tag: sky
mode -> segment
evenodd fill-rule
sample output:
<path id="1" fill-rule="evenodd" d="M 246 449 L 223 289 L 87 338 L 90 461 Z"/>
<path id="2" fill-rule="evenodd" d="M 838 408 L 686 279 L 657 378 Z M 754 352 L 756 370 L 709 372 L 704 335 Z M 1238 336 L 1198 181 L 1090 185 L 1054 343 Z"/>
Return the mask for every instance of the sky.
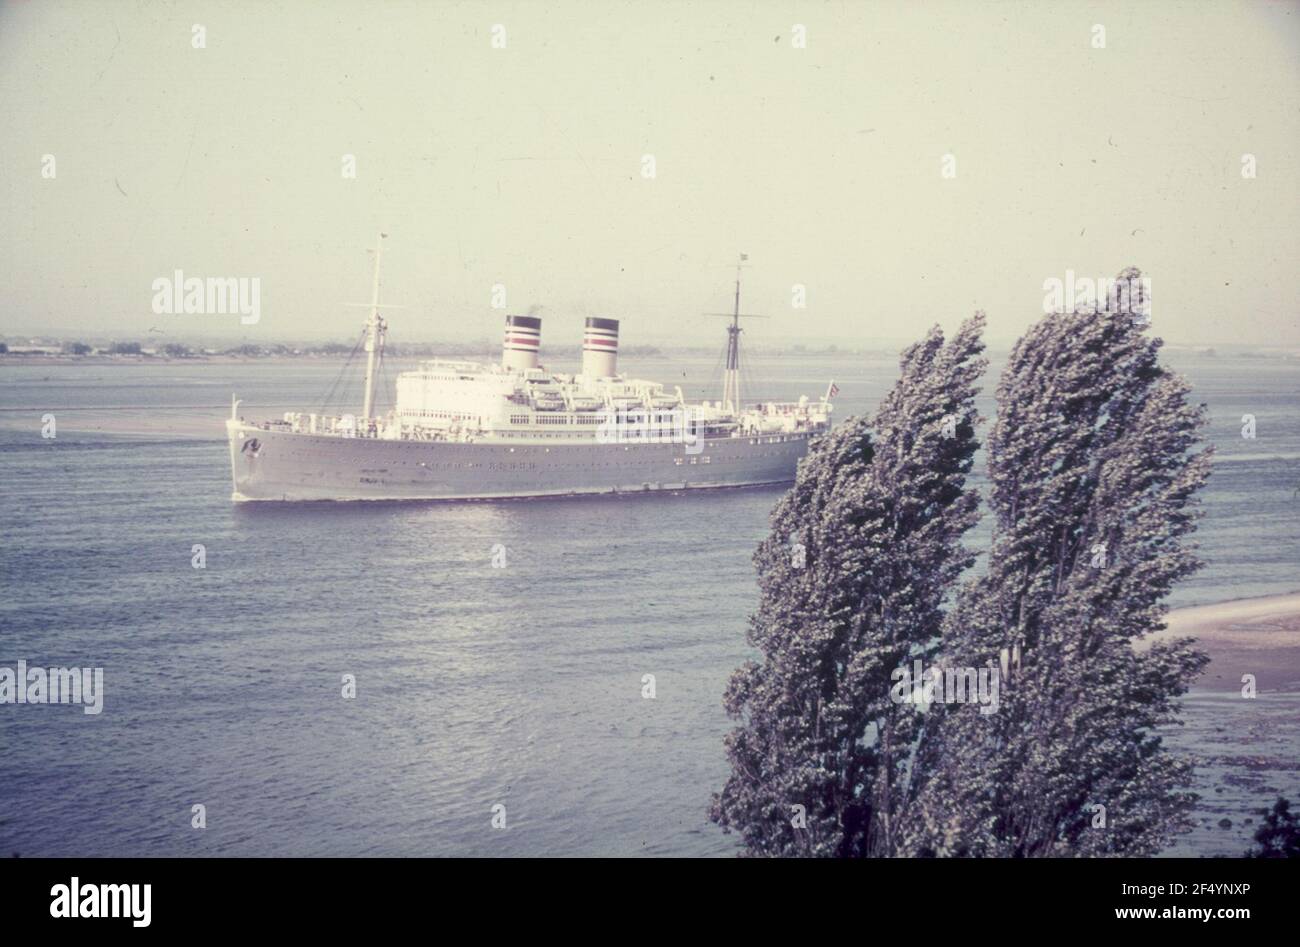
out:
<path id="1" fill-rule="evenodd" d="M 990 342 L 1008 344 L 1042 314 L 1046 280 L 1111 277 L 1133 264 L 1151 279 L 1153 331 L 1173 344 L 1300 347 L 1297 213 L 1300 173 L 1300 7 L 1293 3 L 785 2 L 758 0 L 362 3 L 358 0 L 268 0 L 258 3 L 18 0 L 0 5 L 0 333 L 267 340 L 354 339 L 371 292 L 370 247 L 386 232 L 383 289 L 393 341 L 497 337 L 506 312 L 541 314 L 544 341 L 576 346 L 586 315 L 622 319 L 622 344 L 721 344 L 722 322 L 703 313 L 730 310 L 737 255 L 748 254 L 741 309 L 771 317 L 747 326 L 750 343 L 897 344 L 985 309 Z M 156 313 L 154 281 L 179 269 L 187 277 L 259 280 L 259 321 L 247 325 L 236 312 Z"/>

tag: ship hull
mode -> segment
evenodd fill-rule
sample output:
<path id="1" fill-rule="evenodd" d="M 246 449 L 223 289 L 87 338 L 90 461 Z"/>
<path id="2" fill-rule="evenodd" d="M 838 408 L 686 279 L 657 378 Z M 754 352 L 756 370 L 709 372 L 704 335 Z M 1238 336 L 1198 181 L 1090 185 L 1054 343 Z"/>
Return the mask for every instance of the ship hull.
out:
<path id="1" fill-rule="evenodd" d="M 790 483 L 810 441 L 808 432 L 705 439 L 688 451 L 686 445 L 669 443 L 557 443 L 481 441 L 473 443 L 355 438 L 297 433 L 230 420 L 227 426 L 235 501 L 392 500 L 485 500 L 734 487 Z"/>

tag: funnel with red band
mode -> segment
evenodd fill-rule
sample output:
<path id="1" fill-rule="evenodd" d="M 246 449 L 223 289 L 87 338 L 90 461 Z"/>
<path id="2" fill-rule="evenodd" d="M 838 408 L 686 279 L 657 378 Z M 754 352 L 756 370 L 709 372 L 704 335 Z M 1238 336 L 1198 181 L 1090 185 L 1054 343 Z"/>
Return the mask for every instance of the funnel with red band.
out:
<path id="1" fill-rule="evenodd" d="M 619 321 L 613 319 L 594 317 L 586 318 L 582 363 L 582 375 L 591 378 L 601 378 L 612 377 L 617 374 L 617 358 Z"/>
<path id="2" fill-rule="evenodd" d="M 541 318 L 518 315 L 508 315 L 506 319 L 503 343 L 503 352 L 502 363 L 505 368 L 523 371 L 537 367 L 539 359 Z"/>

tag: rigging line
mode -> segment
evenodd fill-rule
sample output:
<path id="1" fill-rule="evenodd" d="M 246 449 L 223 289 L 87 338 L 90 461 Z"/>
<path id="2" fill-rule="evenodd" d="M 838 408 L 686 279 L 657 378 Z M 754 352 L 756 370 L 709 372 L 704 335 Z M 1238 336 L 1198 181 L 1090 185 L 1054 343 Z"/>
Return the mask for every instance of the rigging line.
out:
<path id="1" fill-rule="evenodd" d="M 380 350 L 378 362 L 377 371 L 379 378 L 379 393 L 376 399 L 376 408 L 381 404 L 387 404 L 390 408 L 395 409 L 395 403 L 390 403 L 387 395 L 388 389 L 388 381 L 386 369 L 387 361 L 386 356 L 386 348 Z"/>
<path id="2" fill-rule="evenodd" d="M 393 399 L 389 398 L 389 364 L 386 360 L 380 359 L 380 397 L 378 400 L 382 406 L 393 410 Z"/>
<path id="3" fill-rule="evenodd" d="M 741 351 L 741 340 L 737 339 L 737 353 L 738 367 L 741 384 L 741 398 L 750 397 L 751 403 L 756 400 L 753 384 L 753 376 L 749 369 L 748 351 Z M 742 405 L 737 405 L 737 411 L 741 410 Z"/>
<path id="4" fill-rule="evenodd" d="M 751 403 L 766 402 L 774 399 L 767 397 L 770 393 L 771 379 L 767 376 L 757 374 L 750 366 L 749 352 L 744 352 L 740 360 L 740 366 L 743 388 L 741 397 L 745 397 L 744 392 L 748 390 Z M 760 381 L 764 387 L 760 390 Z"/>
<path id="5" fill-rule="evenodd" d="M 364 341 L 367 331 L 363 329 L 358 341 L 349 355 L 346 360 L 321 406 L 320 414 L 324 415 L 339 385 Z"/>
<path id="6" fill-rule="evenodd" d="M 378 347 L 376 353 L 376 362 L 373 382 L 374 386 L 372 398 L 372 416 L 379 416 L 381 403 L 384 399 L 384 357 L 387 339 L 383 340 L 385 344 Z"/>
<path id="7" fill-rule="evenodd" d="M 750 367 L 748 352 L 741 362 L 741 368 L 742 382 L 745 387 L 742 391 L 742 398 L 746 389 L 749 393 L 750 403 L 765 402 L 769 400 L 767 390 L 760 388 L 759 383 L 760 378 Z"/>
<path id="8" fill-rule="evenodd" d="M 727 347 L 725 345 L 719 353 L 713 369 L 710 375 L 709 380 L 708 387 L 702 396 L 703 400 L 710 400 L 707 394 L 711 391 L 716 392 L 722 385 Z"/>

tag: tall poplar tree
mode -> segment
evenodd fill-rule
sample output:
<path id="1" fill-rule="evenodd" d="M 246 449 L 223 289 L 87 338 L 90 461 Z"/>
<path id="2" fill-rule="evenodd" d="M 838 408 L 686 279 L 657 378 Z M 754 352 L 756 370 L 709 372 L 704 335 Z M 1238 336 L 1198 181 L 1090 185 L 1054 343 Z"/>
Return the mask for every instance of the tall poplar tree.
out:
<path id="1" fill-rule="evenodd" d="M 959 539 L 977 518 L 978 495 L 965 484 L 976 448 L 974 398 L 983 368 L 983 314 L 976 314 L 947 343 L 938 327 L 902 354 L 900 378 L 872 419 L 851 418 L 817 441 L 799 467 L 796 483 L 773 513 L 773 532 L 755 554 L 761 597 L 747 636 L 763 657 L 736 670 L 725 695 L 726 710 L 741 723 L 726 739 L 733 772 L 713 802 L 712 819 L 741 835 L 748 853 L 761 855 L 852 856 L 895 854 L 911 803 L 910 774 L 919 718 L 914 706 L 890 700 L 891 672 L 916 657 L 930 657 L 939 638 L 945 592 L 972 560 Z"/>
<path id="2" fill-rule="evenodd" d="M 1210 452 L 1198 444 L 1205 408 L 1188 403 L 1189 385 L 1157 363 L 1159 344 L 1129 312 L 1104 309 L 1044 316 L 1015 347 L 998 388 L 998 413 L 988 443 L 990 506 L 996 521 L 987 572 L 966 587 L 945 625 L 940 661 L 946 665 L 1002 667 L 1000 711 L 984 716 L 968 706 L 940 707 L 929 722 L 917 760 L 918 803 L 903 848 L 915 854 L 987 856 L 1148 855 L 1160 851 L 1183 826 L 1194 797 L 1185 790 L 1191 764 L 1168 753 L 1157 729 L 1177 721 L 1178 699 L 1208 660 L 1187 638 L 1148 646 L 1141 639 L 1162 628 L 1167 593 L 1199 564 L 1186 538 L 1197 522 L 1196 493 L 1209 474 Z"/>

